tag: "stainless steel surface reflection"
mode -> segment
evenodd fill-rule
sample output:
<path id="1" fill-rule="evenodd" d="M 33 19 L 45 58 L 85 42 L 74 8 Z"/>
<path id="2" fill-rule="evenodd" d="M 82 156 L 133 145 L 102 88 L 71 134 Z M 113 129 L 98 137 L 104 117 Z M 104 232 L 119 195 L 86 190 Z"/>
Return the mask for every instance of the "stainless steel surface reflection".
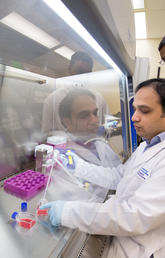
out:
<path id="1" fill-rule="evenodd" d="M 16 221 L 11 219 L 11 215 L 16 211 L 17 212 L 21 211 L 21 206 L 22 200 L 4 191 L 3 186 L 0 189 L 0 238 L 1 244 L 0 253 L 0 257 L 11 258 L 33 258 L 60 257 L 61 255 L 70 253 L 69 256 L 61 256 L 66 258 L 73 258 L 77 257 L 77 254 L 84 244 L 86 240 L 87 236 L 85 233 L 76 231 L 68 228 L 61 227 L 58 229 L 51 225 L 48 218 L 43 220 L 40 219 L 36 220 L 36 224 L 28 230 L 18 225 Z M 71 200 L 80 200 L 90 202 L 103 202 L 107 193 L 107 189 L 103 189 L 98 187 L 91 187 L 88 191 L 71 181 L 71 179 L 66 175 L 64 171 L 54 169 L 49 187 L 46 196 L 47 201 L 53 201 L 59 199 L 68 201 Z M 27 202 L 28 210 L 29 213 L 36 214 L 37 205 L 43 196 L 44 194 L 44 190 Z M 74 249 L 70 248 L 73 244 L 74 240 Z"/>
<path id="2" fill-rule="evenodd" d="M 50 224 L 49 221 L 37 222 L 31 229 L 27 230 L 19 226 L 15 221 L 10 218 L 11 214 L 15 211 L 20 211 L 21 204 L 22 200 L 19 199 L 12 195 L 8 194 L 1 188 L 0 191 L 0 201 L 1 205 L 0 222 L 0 240 L 1 244 L 0 253 L 0 257 L 11 258 L 11 257 L 16 258 L 38 258 L 38 257 L 42 258 L 49 257 L 54 250 L 58 248 L 58 255 L 66 244 L 72 233 L 72 231 L 68 229 L 64 228 L 57 229 Z M 35 213 L 36 209 L 36 204 L 41 197 L 41 193 L 34 198 L 28 202 L 28 211 L 34 213 Z"/>

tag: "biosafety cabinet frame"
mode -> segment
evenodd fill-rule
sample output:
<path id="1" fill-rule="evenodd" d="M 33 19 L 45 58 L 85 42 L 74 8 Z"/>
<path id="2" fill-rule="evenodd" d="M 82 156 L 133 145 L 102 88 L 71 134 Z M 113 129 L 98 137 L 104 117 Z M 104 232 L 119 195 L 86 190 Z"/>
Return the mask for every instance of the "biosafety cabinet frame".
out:
<path id="1" fill-rule="evenodd" d="M 2 0 L 0 4 L 1 9 L 0 20 L 0 103 L 0 145 L 1 149 L 0 166 L 0 182 L 3 187 L 3 180 L 12 175 L 34 166 L 34 147 L 46 138 L 41 129 L 42 113 L 43 105 L 47 96 L 61 86 L 70 85 L 94 88 L 101 92 L 109 103 L 112 114 L 118 115 L 121 119 L 122 130 L 114 138 L 120 136 L 119 150 L 115 150 L 126 159 L 136 147 L 136 134 L 131 123 L 133 91 L 132 77 L 134 73 L 135 57 L 135 43 L 134 24 L 131 0 L 124 1 L 114 0 L 62 0 L 65 5 L 93 37 L 105 52 L 113 61 L 120 71 L 120 76 L 110 64 L 74 31 L 52 10 L 41 0 Z M 103 237 L 99 239 L 90 237 L 83 233 L 66 229 L 60 232 L 53 232 L 51 236 L 47 235 L 49 229 L 42 230 L 38 228 L 38 232 L 34 232 L 34 242 L 30 241 L 30 236 L 19 237 L 15 232 L 11 232 L 8 221 L 8 215 L 19 202 L 15 197 L 9 198 L 1 186 L 1 213 L 0 220 L 6 243 L 1 247 L 0 256 L 9 258 L 14 252 L 19 257 L 28 256 L 30 251 L 30 258 L 41 257 L 84 257 L 83 251 L 91 253 L 91 246 L 97 246 L 93 257 L 100 256 L 109 239 Z M 57 51 L 65 46 L 74 52 L 82 50 L 88 53 L 94 60 L 93 72 L 89 74 L 69 76 L 68 70 L 69 60 Z M 21 19 L 21 27 L 23 22 L 32 27 L 39 33 L 45 33 L 45 38 L 50 38 L 55 45 L 51 47 L 45 46 L 34 38 L 28 37 L 16 28 L 12 28 L 13 22 L 9 22 L 8 18 L 15 17 Z M 34 208 L 36 199 L 29 203 L 30 209 Z M 39 250 L 38 245 L 39 241 L 46 247 Z M 115 148 L 116 144 L 114 139 L 111 143 Z M 38 236 L 43 236 L 42 241 Z M 76 248 L 72 248 L 76 242 Z"/>

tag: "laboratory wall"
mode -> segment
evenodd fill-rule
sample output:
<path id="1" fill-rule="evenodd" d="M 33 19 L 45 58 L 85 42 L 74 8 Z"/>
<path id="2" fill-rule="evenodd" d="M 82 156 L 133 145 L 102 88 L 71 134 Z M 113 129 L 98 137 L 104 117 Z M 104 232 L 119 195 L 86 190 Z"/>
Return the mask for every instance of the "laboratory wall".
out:
<path id="1" fill-rule="evenodd" d="M 161 40 L 161 37 L 160 39 L 156 39 L 140 40 L 136 40 L 136 56 L 139 57 L 148 57 L 149 59 L 150 67 L 149 78 L 153 78 L 157 77 L 157 73 L 160 60 L 161 60 L 160 55 L 158 49 L 159 44 Z M 161 67 L 160 77 L 164 78 L 165 76 L 165 67 L 163 64 Z"/>

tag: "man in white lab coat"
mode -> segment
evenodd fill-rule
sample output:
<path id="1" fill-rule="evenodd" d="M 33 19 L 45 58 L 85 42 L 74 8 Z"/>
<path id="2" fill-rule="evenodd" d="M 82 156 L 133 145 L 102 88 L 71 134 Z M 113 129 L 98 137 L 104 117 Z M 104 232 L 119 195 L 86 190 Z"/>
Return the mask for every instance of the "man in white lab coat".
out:
<path id="1" fill-rule="evenodd" d="M 91 181 L 108 188 L 116 188 L 116 195 L 115 195 L 103 203 L 88 203 L 76 201 L 55 201 L 46 205 L 49 210 L 50 219 L 53 225 L 61 225 L 73 228 L 77 228 L 82 231 L 92 234 L 97 234 L 110 235 L 114 236 L 111 244 L 109 250 L 108 258 L 147 258 L 151 257 L 158 258 L 165 258 L 165 79 L 151 79 L 138 85 L 133 104 L 135 111 L 132 117 L 136 131 L 144 140 L 126 163 L 110 169 L 89 164 L 78 158 L 77 168 L 75 172 L 75 176 L 80 177 L 86 176 L 90 182 Z"/>

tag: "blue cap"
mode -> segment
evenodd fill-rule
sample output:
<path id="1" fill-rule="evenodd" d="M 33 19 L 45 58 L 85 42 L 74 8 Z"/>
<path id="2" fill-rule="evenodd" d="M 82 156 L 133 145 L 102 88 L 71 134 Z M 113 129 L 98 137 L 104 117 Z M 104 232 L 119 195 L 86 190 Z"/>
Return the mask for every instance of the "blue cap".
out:
<path id="1" fill-rule="evenodd" d="M 21 205 L 21 211 L 25 212 L 26 210 L 27 212 L 27 202 L 22 202 Z"/>
<path id="2" fill-rule="evenodd" d="M 13 214 L 11 216 L 12 219 L 16 219 L 16 217 L 18 213 L 19 212 L 14 211 L 16 212 L 13 212 Z"/>
<path id="3" fill-rule="evenodd" d="M 103 125 L 101 126 L 99 126 L 97 134 L 100 136 L 104 135 L 105 133 L 105 129 Z"/>

